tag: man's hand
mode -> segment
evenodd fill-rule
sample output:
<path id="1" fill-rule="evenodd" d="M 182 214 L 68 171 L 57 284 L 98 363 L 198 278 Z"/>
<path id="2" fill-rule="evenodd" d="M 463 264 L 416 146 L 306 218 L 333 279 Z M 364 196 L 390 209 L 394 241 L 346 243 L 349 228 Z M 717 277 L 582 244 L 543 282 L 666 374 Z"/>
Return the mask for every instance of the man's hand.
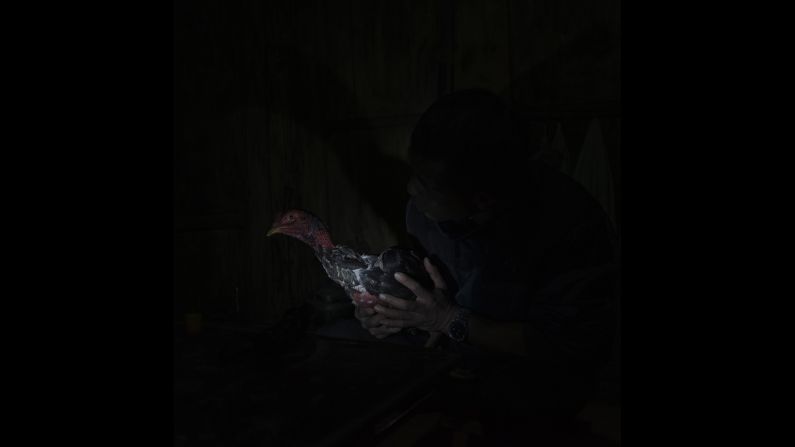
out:
<path id="1" fill-rule="evenodd" d="M 361 307 L 357 306 L 355 310 L 355 316 L 360 322 L 363 328 L 367 330 L 376 338 L 381 339 L 389 335 L 395 334 L 402 329 L 398 327 L 388 327 L 383 325 L 382 322 L 386 317 L 383 315 L 375 313 L 377 312 L 371 307 Z"/>
<path id="2" fill-rule="evenodd" d="M 413 327 L 430 332 L 431 336 L 427 346 L 433 345 L 440 336 L 439 332 L 445 331 L 455 315 L 456 308 L 446 295 L 447 287 L 438 269 L 432 265 L 429 259 L 425 258 L 424 263 L 426 270 L 432 278 L 434 285 L 434 290 L 425 289 L 418 282 L 403 273 L 395 273 L 395 279 L 413 292 L 417 298 L 413 301 L 406 300 L 385 294 L 379 296 L 380 303 L 375 306 L 376 316 L 385 317 L 377 321 L 384 326 L 395 328 L 404 328 Z"/>

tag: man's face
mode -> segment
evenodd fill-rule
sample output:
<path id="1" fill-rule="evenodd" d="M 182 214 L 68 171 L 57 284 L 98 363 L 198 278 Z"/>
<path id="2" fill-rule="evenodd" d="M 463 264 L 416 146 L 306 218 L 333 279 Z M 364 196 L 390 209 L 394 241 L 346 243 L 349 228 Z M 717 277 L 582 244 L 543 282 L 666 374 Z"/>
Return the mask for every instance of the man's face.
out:
<path id="1" fill-rule="evenodd" d="M 439 179 L 443 169 L 441 165 L 430 162 L 413 164 L 413 173 L 407 185 L 407 191 L 411 195 L 418 210 L 434 221 L 458 220 L 463 219 L 473 214 L 475 210 L 472 204 L 472 200 L 465 195 L 440 185 L 435 179 Z"/>

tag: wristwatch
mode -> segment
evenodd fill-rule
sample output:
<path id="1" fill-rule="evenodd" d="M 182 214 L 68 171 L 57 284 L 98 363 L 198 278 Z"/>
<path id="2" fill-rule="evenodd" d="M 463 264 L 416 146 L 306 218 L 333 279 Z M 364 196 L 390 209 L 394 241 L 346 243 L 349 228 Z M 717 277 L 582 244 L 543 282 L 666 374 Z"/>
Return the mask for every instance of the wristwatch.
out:
<path id="1" fill-rule="evenodd" d="M 447 335 L 453 340 L 460 343 L 465 341 L 467 339 L 469 332 L 469 311 L 465 309 L 459 309 L 448 326 L 447 331 Z"/>

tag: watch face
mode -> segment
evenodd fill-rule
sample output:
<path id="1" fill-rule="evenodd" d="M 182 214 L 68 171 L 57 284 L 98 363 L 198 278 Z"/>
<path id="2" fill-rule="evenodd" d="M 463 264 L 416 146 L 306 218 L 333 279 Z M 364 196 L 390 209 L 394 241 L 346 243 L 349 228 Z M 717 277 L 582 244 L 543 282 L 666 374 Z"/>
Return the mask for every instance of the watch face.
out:
<path id="1" fill-rule="evenodd" d="M 466 336 L 466 323 L 462 321 L 458 320 L 452 323 L 450 327 L 450 335 L 454 340 L 459 341 L 463 341 Z"/>

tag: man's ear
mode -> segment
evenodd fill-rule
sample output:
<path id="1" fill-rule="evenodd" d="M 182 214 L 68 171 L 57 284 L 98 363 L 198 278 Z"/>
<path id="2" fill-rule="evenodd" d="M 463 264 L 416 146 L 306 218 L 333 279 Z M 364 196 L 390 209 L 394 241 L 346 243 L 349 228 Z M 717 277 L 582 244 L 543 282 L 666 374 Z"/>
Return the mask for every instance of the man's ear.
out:
<path id="1" fill-rule="evenodd" d="M 480 211 L 486 211 L 491 209 L 495 206 L 496 200 L 491 194 L 484 192 L 476 192 L 473 196 L 473 201 L 476 208 Z"/>

